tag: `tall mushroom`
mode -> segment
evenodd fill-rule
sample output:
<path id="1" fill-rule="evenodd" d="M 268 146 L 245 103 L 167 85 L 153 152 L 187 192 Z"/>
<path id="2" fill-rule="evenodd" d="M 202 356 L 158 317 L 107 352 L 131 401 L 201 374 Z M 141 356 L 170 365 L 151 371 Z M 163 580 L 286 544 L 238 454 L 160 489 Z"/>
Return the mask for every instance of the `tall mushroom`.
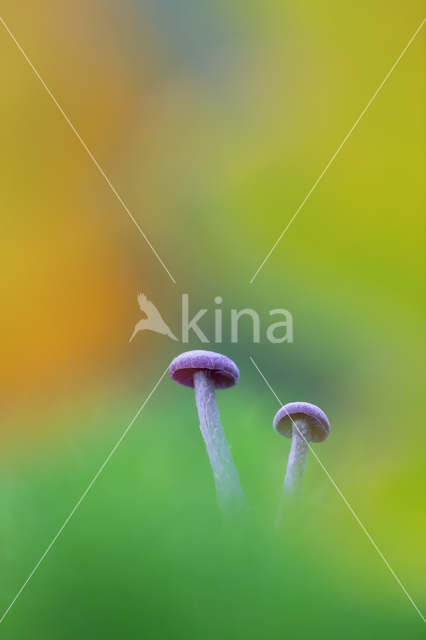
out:
<path id="1" fill-rule="evenodd" d="M 230 387 L 238 383 L 239 377 L 239 371 L 234 362 L 225 356 L 214 352 L 201 350 L 196 350 L 179 354 L 170 365 L 170 377 L 177 382 L 185 386 L 194 387 L 196 404 L 200 422 L 200 427 L 206 446 L 213 472 L 219 505 L 224 522 L 234 522 L 236 515 L 243 518 L 246 511 L 245 499 L 240 483 L 237 470 L 232 459 L 231 452 L 222 427 L 216 400 L 215 390 Z"/>
<path id="2" fill-rule="evenodd" d="M 309 449 L 308 442 L 320 442 L 326 439 L 330 431 L 330 424 L 324 412 L 315 405 L 304 402 L 295 402 L 284 405 L 277 413 L 273 422 L 274 429 L 280 434 L 292 440 L 283 489 L 283 498 L 291 496 L 298 500 L 302 499 L 304 477 L 307 454 Z"/>

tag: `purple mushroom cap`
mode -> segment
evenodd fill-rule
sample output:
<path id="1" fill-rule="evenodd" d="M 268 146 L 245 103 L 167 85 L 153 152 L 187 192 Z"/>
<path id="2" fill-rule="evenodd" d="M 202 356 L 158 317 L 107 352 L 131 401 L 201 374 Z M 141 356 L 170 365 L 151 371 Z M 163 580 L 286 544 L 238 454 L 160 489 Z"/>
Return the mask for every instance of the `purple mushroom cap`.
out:
<path id="1" fill-rule="evenodd" d="M 197 350 L 193 350 L 181 354 L 174 359 L 170 366 L 169 372 L 172 379 L 185 386 L 194 387 L 194 374 L 199 371 L 204 371 L 209 373 L 214 378 L 215 388 L 226 388 L 237 384 L 239 377 L 239 371 L 234 362 L 225 356 L 211 351 Z"/>
<path id="2" fill-rule="evenodd" d="M 320 442 L 326 439 L 330 431 L 330 424 L 324 412 L 319 408 L 311 403 L 301 402 L 293 402 L 285 405 L 278 411 L 274 419 L 273 424 L 274 429 L 283 436 L 290 438 L 292 437 L 292 429 L 293 425 L 292 421 L 303 419 L 309 426 L 311 435 L 310 440 L 314 442 Z"/>

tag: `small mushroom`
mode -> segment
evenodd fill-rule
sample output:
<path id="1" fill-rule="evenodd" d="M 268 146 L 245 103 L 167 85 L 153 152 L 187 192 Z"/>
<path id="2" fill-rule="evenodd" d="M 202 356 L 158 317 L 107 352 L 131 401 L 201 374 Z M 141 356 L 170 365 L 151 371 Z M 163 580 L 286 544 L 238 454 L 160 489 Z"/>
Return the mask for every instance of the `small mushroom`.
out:
<path id="1" fill-rule="evenodd" d="M 200 427 L 206 446 L 214 476 L 219 506 L 225 522 L 234 521 L 236 515 L 246 512 L 245 499 L 240 483 L 237 470 L 232 459 L 231 452 L 222 427 L 216 400 L 215 389 L 223 389 L 237 384 L 239 377 L 239 371 L 234 362 L 225 356 L 214 352 L 201 350 L 196 350 L 179 354 L 170 365 L 170 377 L 177 382 L 185 386 L 194 387 L 196 404 L 200 422 Z"/>
<path id="2" fill-rule="evenodd" d="M 330 431 L 330 424 L 324 412 L 315 405 L 304 402 L 294 402 L 284 405 L 277 413 L 273 422 L 274 429 L 282 435 L 292 439 L 291 446 L 284 483 L 283 496 L 290 495 L 299 500 L 302 498 L 305 468 L 309 442 L 321 442 L 326 439 Z"/>

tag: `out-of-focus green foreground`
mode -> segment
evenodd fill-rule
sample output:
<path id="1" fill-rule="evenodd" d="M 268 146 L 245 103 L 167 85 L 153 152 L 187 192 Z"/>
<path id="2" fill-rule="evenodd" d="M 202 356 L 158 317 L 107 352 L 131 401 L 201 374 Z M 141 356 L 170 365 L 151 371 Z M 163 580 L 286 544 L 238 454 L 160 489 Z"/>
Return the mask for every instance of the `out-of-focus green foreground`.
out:
<path id="1" fill-rule="evenodd" d="M 82 146 L 6 30 L 0 22 L 1 235 L 2 319 L 0 471 L 0 612 L 2 616 L 171 361 L 181 350 L 206 348 L 224 353 L 237 363 L 242 377 L 237 387 L 217 392 L 219 411 L 250 509 L 253 531 L 243 540 L 231 540 L 222 533 L 211 471 L 199 429 L 193 393 L 165 376 L 1 624 L 4 639 L 145 638 L 355 638 L 423 638 L 425 624 L 331 481 L 331 477 L 421 612 L 425 615 L 425 368 L 424 307 L 425 34 L 423 27 L 252 284 L 253 276 L 424 18 L 422 2 L 294 2 L 150 1 L 4 2 L 1 15 L 175 279 L 170 278 Z M 329 439 L 313 447 L 330 478 L 312 454 L 308 455 L 303 504 L 278 540 L 271 535 L 291 442 L 274 433 L 271 422 L 280 405 L 249 358 L 254 360 L 282 402 L 305 400 L 321 406 L 332 424 Z M 136 298 L 140 292 L 152 300 L 173 332 L 181 339 L 181 296 L 188 293 L 191 318 L 200 309 L 209 309 L 199 324 L 211 342 L 203 345 L 193 333 L 187 345 L 145 330 L 128 342 L 141 315 Z M 294 322 L 294 342 L 273 345 L 266 338 L 270 309 L 289 309 Z M 261 339 L 254 345 L 250 318 L 241 318 L 238 344 L 230 341 L 230 310 L 251 308 L 260 315 Z M 214 297 L 223 298 L 223 342 L 214 343 Z"/>

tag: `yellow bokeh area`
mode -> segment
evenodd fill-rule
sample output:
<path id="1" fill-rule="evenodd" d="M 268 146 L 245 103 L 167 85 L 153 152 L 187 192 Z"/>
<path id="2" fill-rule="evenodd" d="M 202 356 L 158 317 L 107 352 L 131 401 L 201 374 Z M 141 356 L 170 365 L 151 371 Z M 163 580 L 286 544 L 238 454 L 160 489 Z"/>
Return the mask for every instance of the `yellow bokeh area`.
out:
<path id="1" fill-rule="evenodd" d="M 0 625 L 5 638 L 297 638 L 421 638 L 424 624 L 412 602 L 425 615 L 425 334 L 426 22 L 406 49 L 426 15 L 424 1 L 358 3 L 260 0 L 43 0 L 3 1 L 0 16 L 0 268 L 2 287 L 0 393 L 0 540 L 0 618 L 173 358 L 186 349 L 212 349 L 236 361 L 242 378 L 235 390 L 218 393 L 219 408 L 252 515 L 253 535 L 247 557 L 222 537 L 213 486 L 192 396 L 165 376 L 107 466 Z M 313 456 L 308 457 L 303 506 L 298 520 L 290 525 L 274 568 L 271 533 L 290 444 L 272 431 L 272 420 L 279 404 L 251 362 L 252 357 L 282 402 L 302 400 L 319 404 L 331 421 L 331 436 L 314 450 L 403 586 L 399 584 Z M 202 344 L 193 331 L 186 345 L 146 330 L 129 339 L 142 315 L 136 296 L 142 293 L 157 306 L 172 332 L 182 340 L 182 294 L 188 294 L 190 317 L 207 308 L 199 324 L 211 342 Z M 285 308 L 293 315 L 294 342 L 274 344 L 266 338 L 270 310 Z M 250 308 L 260 314 L 261 340 L 254 344 L 249 318 L 241 320 L 238 343 L 231 342 L 230 311 Z M 223 339 L 215 344 L 214 316 L 222 298 Z"/>

